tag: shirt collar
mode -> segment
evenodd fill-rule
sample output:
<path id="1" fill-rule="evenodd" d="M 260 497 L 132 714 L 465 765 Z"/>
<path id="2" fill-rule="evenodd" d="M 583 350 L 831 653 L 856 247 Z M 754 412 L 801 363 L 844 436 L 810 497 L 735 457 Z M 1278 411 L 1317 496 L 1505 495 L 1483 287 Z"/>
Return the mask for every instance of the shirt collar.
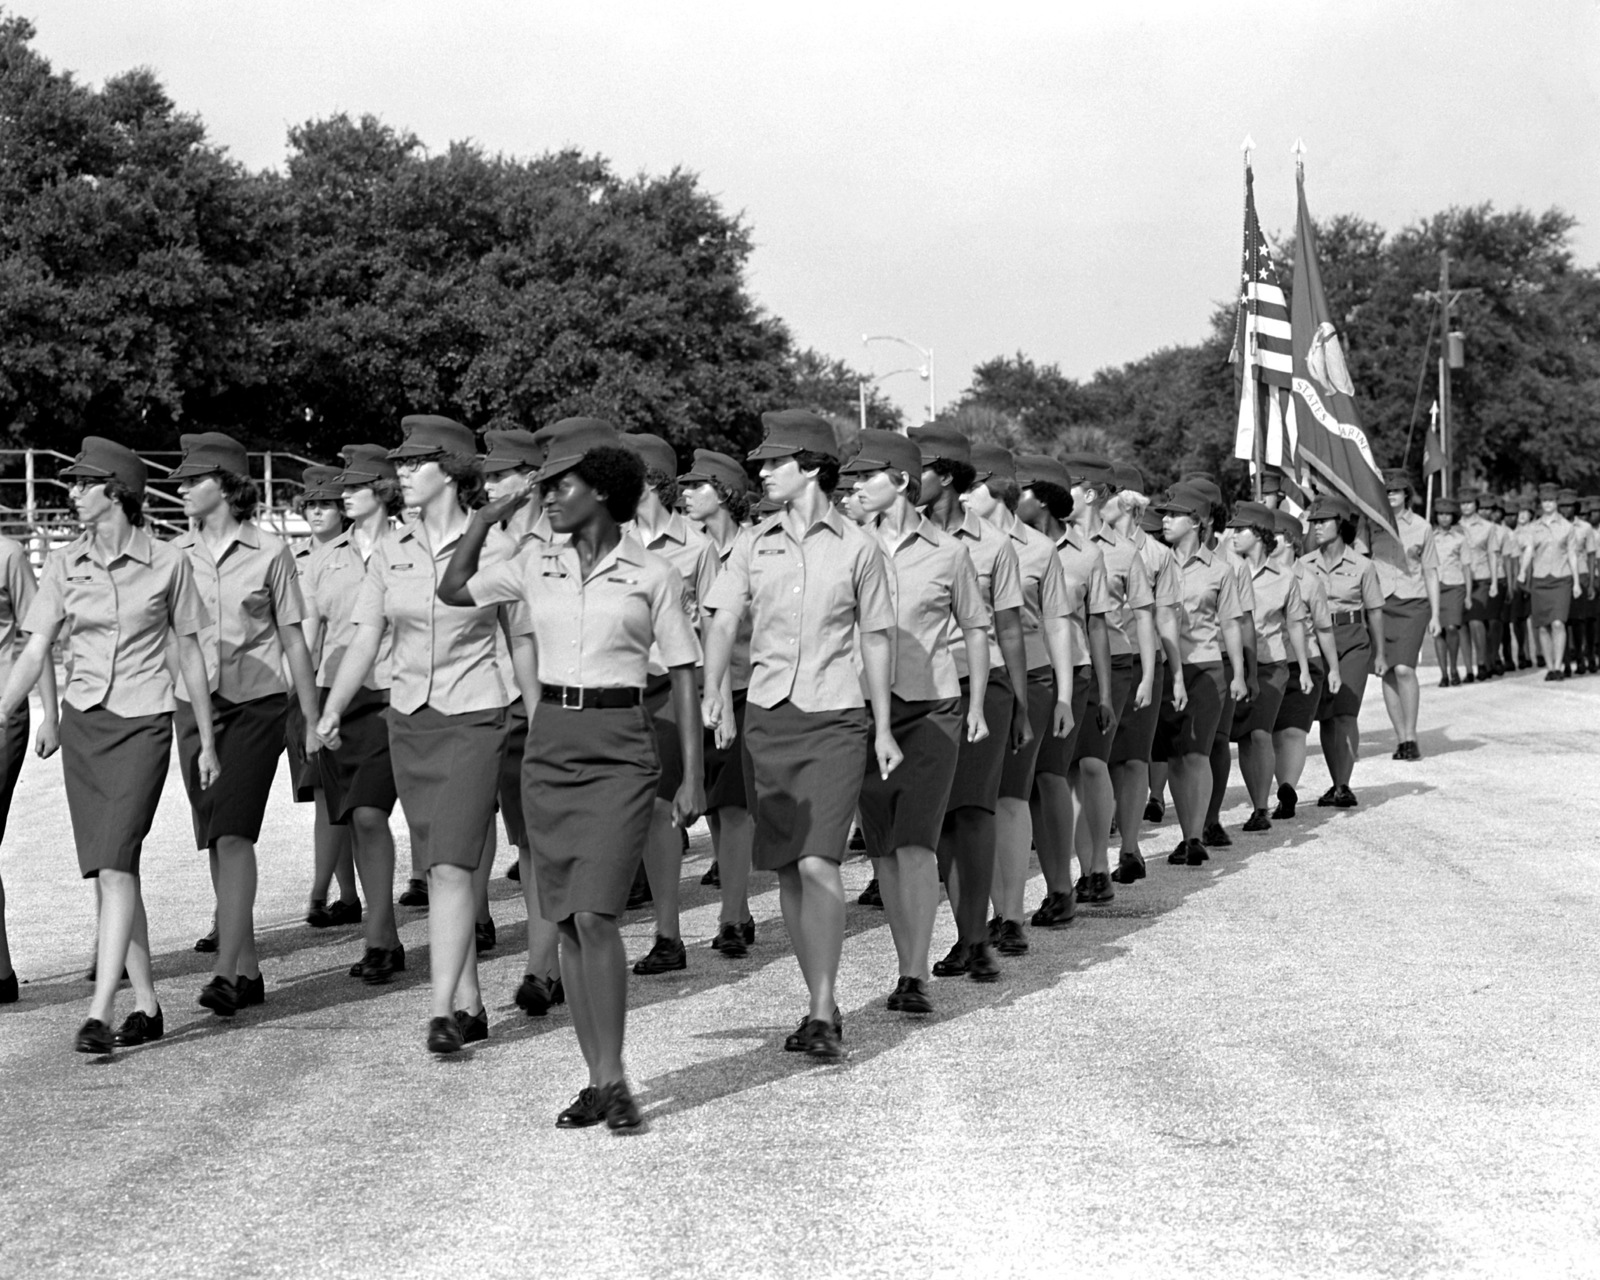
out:
<path id="1" fill-rule="evenodd" d="M 1085 550 L 1085 543 L 1077 531 L 1075 526 L 1067 524 L 1062 535 L 1055 543 L 1058 550 L 1064 546 L 1068 546 L 1077 551 Z"/>
<path id="2" fill-rule="evenodd" d="M 944 532 L 924 515 L 919 514 L 916 524 L 909 529 L 909 537 L 902 536 L 901 541 L 892 549 L 905 546 L 911 538 L 921 537 L 931 545 L 938 545 Z M 887 546 L 888 538 L 882 524 L 882 517 L 878 517 L 874 522 L 874 526 Z"/>
<path id="3" fill-rule="evenodd" d="M 844 532 L 844 519 L 833 505 L 829 505 L 819 519 L 815 521 L 805 530 L 806 535 L 821 526 L 842 537 Z M 786 511 L 777 511 L 755 528 L 754 535 L 758 537 L 767 536 L 775 532 L 787 532 Z"/>
<path id="4" fill-rule="evenodd" d="M 114 559 L 130 559 L 147 566 L 152 563 L 153 543 L 147 532 L 141 528 L 134 528 L 124 548 Z M 77 562 L 87 559 L 108 566 L 110 562 L 101 562 L 92 533 L 85 532 L 72 551 L 72 559 Z"/>
<path id="5" fill-rule="evenodd" d="M 1190 563 L 1197 560 L 1208 566 L 1212 564 L 1215 558 L 1214 552 L 1206 546 L 1204 541 L 1197 542 L 1195 553 L 1184 562 L 1185 567 Z"/>
<path id="6" fill-rule="evenodd" d="M 959 524 L 948 532 L 957 538 L 964 537 L 975 541 L 980 540 L 984 537 L 984 521 L 969 509 L 964 509 L 964 518 Z M 926 516 L 923 523 L 927 523 Z"/>

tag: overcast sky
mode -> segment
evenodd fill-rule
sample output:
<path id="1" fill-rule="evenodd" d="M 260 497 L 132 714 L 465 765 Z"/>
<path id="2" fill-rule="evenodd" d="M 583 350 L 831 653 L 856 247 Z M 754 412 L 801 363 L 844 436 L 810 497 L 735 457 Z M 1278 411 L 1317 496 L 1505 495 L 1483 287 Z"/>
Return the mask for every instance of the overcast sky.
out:
<path id="1" fill-rule="evenodd" d="M 755 229 L 752 290 L 803 342 L 882 374 L 920 359 L 886 345 L 863 351 L 862 333 L 894 333 L 933 350 L 940 403 L 962 391 L 976 362 L 1018 350 L 1078 377 L 1202 335 L 1213 305 L 1233 295 L 1241 237 L 1241 140 L 1255 137 L 1258 210 L 1270 235 L 1293 226 L 1293 139 L 1305 138 L 1308 200 L 1317 217 L 1352 211 L 1392 229 L 1457 203 L 1562 207 L 1576 216 L 1579 261 L 1600 262 L 1600 11 L 1594 0 L 1537 2 L 1113 3 L 1086 17 L 1069 5 L 917 4 L 478 3 L 471 0 L 280 0 L 258 4 L 195 0 L 9 0 L 39 26 L 37 49 L 91 84 L 137 64 L 153 67 L 182 108 L 201 114 L 215 139 L 252 168 L 281 164 L 288 126 L 338 111 L 376 114 L 438 148 L 460 137 L 522 156 L 570 145 L 607 156 L 623 174 L 684 166 Z M 884 384 L 908 409 L 925 402 L 926 385 L 904 374 Z"/>

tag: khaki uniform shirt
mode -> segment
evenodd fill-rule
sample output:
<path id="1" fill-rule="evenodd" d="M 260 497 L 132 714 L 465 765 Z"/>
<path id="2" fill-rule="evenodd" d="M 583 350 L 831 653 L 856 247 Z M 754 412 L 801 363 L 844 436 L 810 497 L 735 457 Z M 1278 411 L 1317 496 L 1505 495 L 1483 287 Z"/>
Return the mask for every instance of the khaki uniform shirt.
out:
<path id="1" fill-rule="evenodd" d="M 1574 525 L 1559 514 L 1539 516 L 1526 527 L 1526 544 L 1532 551 L 1532 564 L 1531 573 L 1534 580 L 1572 576 L 1571 552 L 1574 536 Z"/>
<path id="2" fill-rule="evenodd" d="M 1321 552 L 1313 552 L 1301 558 L 1309 572 L 1320 580 L 1326 594 L 1330 610 L 1335 614 L 1381 609 L 1385 600 L 1373 562 L 1346 545 L 1339 559 L 1330 566 L 1325 564 Z"/>
<path id="3" fill-rule="evenodd" d="M 1101 551 L 1105 565 L 1108 589 L 1115 605 L 1107 616 L 1110 654 L 1138 654 L 1137 614 L 1142 609 L 1153 612 L 1155 599 L 1147 565 L 1137 546 L 1104 522 L 1090 540 Z"/>
<path id="4" fill-rule="evenodd" d="M 1003 609 L 1022 609 L 1023 593 L 1020 567 L 1012 541 L 996 526 L 967 511 L 962 523 L 948 533 L 966 547 L 976 574 L 981 596 L 988 614 L 986 621 L 991 672 L 1004 671 L 1004 658 L 1000 651 L 992 614 Z M 965 638 L 952 618 L 949 641 L 959 678 L 967 678 L 969 669 Z"/>
<path id="5" fill-rule="evenodd" d="M 322 688 L 331 688 L 337 677 L 339 667 L 356 633 L 355 608 L 368 565 L 349 530 L 315 551 L 302 575 L 302 586 L 308 615 L 321 623 L 316 683 Z M 392 682 L 393 631 L 385 628 L 377 660 L 363 679 L 363 687 L 372 690 L 387 690 Z"/>
<path id="6" fill-rule="evenodd" d="M 1031 672 L 1050 668 L 1050 660 L 1043 627 L 1044 619 L 1067 618 L 1071 612 L 1064 572 L 1052 540 L 1002 508 L 997 526 L 1010 538 L 1017 558 L 1022 590 L 1021 622 L 1027 668 Z"/>
<path id="7" fill-rule="evenodd" d="M 174 545 L 153 541 L 143 529 L 135 529 L 122 552 L 106 564 L 87 533 L 49 557 L 39 587 L 24 619 L 23 631 L 44 632 L 64 623 L 67 653 L 66 703 L 83 712 L 98 706 L 127 718 L 173 712 L 177 704 L 166 660 L 170 634 L 199 636 L 207 619 L 194 585 L 190 556 Z"/>
<path id="8" fill-rule="evenodd" d="M 190 530 L 171 543 L 189 556 L 196 589 L 206 613 L 200 638 L 211 693 L 230 702 L 243 703 L 289 691 L 278 628 L 301 623 L 306 615 L 294 554 L 283 540 L 246 520 L 216 558 L 198 531 Z M 186 690 L 177 694 L 186 701 Z"/>
<path id="9" fill-rule="evenodd" d="M 1380 525 L 1372 525 L 1371 557 L 1377 573 L 1379 584 L 1385 598 L 1405 599 L 1424 599 L 1428 596 L 1424 570 L 1439 568 L 1433 527 L 1414 512 L 1403 510 L 1396 513 L 1399 538 Z"/>
<path id="10" fill-rule="evenodd" d="M 1293 657 L 1290 630 L 1304 630 L 1307 614 L 1296 573 L 1267 560 L 1252 569 L 1254 605 L 1253 613 L 1258 664 L 1286 663 Z"/>
<path id="11" fill-rule="evenodd" d="M 712 610 L 752 611 L 750 702 L 769 709 L 787 699 L 805 713 L 863 707 L 865 702 L 855 664 L 857 633 L 889 632 L 895 626 L 895 613 L 888 589 L 883 553 L 878 540 L 830 507 L 798 540 L 789 532 L 782 511 L 766 519 L 737 541 L 705 604 Z"/>
<path id="12" fill-rule="evenodd" d="M 0 689 L 9 677 L 16 655 L 21 629 L 19 624 L 26 615 L 36 593 L 36 583 L 25 549 L 11 538 L 0 537 Z"/>
<path id="13" fill-rule="evenodd" d="M 1238 576 L 1234 567 L 1202 544 L 1184 561 L 1175 550 L 1174 557 L 1179 563 L 1181 601 L 1179 646 L 1181 659 L 1184 664 L 1221 662 L 1223 658 L 1222 627 L 1225 622 L 1239 620 L 1246 613 L 1240 601 Z"/>
<path id="14" fill-rule="evenodd" d="M 493 604 L 459 608 L 440 601 L 435 593 L 459 538 L 451 538 L 441 548 L 431 548 L 421 521 L 404 525 L 374 545 L 351 617 L 355 625 L 387 628 L 392 634 L 391 707 L 408 715 L 427 705 L 448 716 L 508 706 L 515 699 L 496 652 L 501 609 Z"/>
<path id="15" fill-rule="evenodd" d="M 689 598 L 679 572 L 666 560 L 646 550 L 634 534 L 627 534 L 583 576 L 577 550 L 568 542 L 543 545 L 527 554 L 483 568 L 468 581 L 467 589 L 477 604 L 520 605 L 513 633 L 534 636 L 538 676 L 541 684 L 583 688 L 644 688 L 652 651 L 669 667 L 695 666 L 703 661 Z"/>
<path id="16" fill-rule="evenodd" d="M 1469 537 L 1465 531 L 1453 526 L 1447 529 L 1437 528 L 1433 531 L 1434 546 L 1438 564 L 1439 582 L 1441 586 L 1465 586 L 1465 571 L 1470 549 Z M 1479 580 L 1475 572 L 1474 579 Z"/>
<path id="17" fill-rule="evenodd" d="M 884 546 L 888 589 L 896 616 L 892 650 L 891 691 L 906 701 L 955 698 L 960 695 L 959 674 L 950 637 L 953 630 L 984 627 L 990 620 L 970 552 L 971 542 L 946 534 L 925 517 L 918 517 L 916 524 L 893 543 L 881 523 L 873 526 Z"/>
<path id="18" fill-rule="evenodd" d="M 1076 666 L 1090 665 L 1091 659 L 1086 620 L 1092 615 L 1109 615 L 1116 606 L 1108 586 L 1104 558 L 1099 548 L 1086 540 L 1069 525 L 1056 544 L 1057 554 L 1061 562 L 1071 611 L 1068 615 Z"/>
<path id="19" fill-rule="evenodd" d="M 1498 553 L 1500 541 L 1495 532 L 1502 527 L 1492 523 L 1478 513 L 1460 520 L 1459 528 L 1466 541 L 1465 562 L 1475 583 L 1486 583 L 1491 577 L 1490 551 Z"/>
<path id="20" fill-rule="evenodd" d="M 700 626 L 706 616 L 705 601 L 722 565 L 722 558 L 709 538 L 682 514 L 674 512 L 654 536 L 647 538 L 635 523 L 625 527 L 643 547 L 674 566 L 682 578 L 686 607 L 696 626 Z M 650 659 L 651 674 L 659 676 L 665 674 L 667 665 L 658 654 Z"/>

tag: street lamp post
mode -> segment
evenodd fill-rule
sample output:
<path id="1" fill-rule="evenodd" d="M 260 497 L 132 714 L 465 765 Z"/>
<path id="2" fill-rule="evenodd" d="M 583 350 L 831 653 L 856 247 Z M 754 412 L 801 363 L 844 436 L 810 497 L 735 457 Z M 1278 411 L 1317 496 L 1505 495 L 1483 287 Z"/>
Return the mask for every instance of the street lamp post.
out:
<path id="1" fill-rule="evenodd" d="M 913 373 L 923 376 L 923 370 L 913 367 L 906 367 L 875 375 L 869 375 L 858 379 L 858 389 L 860 428 L 863 431 L 867 430 L 867 385 L 880 383 L 891 377 L 907 373 Z"/>
<path id="2" fill-rule="evenodd" d="M 863 334 L 864 347 L 878 341 L 891 341 L 911 349 L 923 357 L 925 363 L 917 372 L 928 384 L 927 422 L 933 421 L 937 413 L 934 377 L 934 353 L 932 348 L 925 348 L 900 336 L 883 334 L 875 335 Z"/>

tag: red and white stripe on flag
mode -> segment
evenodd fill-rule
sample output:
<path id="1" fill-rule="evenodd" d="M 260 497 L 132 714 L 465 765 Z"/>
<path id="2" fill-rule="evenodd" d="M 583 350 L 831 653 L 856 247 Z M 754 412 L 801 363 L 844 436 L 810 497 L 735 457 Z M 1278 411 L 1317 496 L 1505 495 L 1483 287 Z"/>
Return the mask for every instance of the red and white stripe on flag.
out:
<path id="1" fill-rule="evenodd" d="M 1253 199 L 1253 173 L 1247 165 L 1241 284 L 1233 359 L 1242 374 L 1234 456 L 1254 462 L 1264 461 L 1290 476 L 1298 471 L 1298 452 L 1288 395 L 1293 373 L 1290 311 L 1269 248 L 1260 228 Z"/>

